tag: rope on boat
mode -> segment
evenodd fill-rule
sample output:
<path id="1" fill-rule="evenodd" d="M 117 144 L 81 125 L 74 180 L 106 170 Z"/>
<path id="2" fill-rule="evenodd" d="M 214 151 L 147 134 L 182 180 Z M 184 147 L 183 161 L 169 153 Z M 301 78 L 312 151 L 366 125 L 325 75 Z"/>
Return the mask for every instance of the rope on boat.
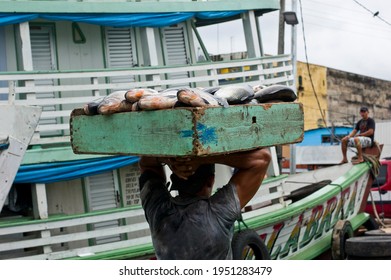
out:
<path id="1" fill-rule="evenodd" d="M 378 214 L 374 200 L 372 194 L 372 192 L 370 192 L 371 202 L 373 209 L 376 219 L 376 220 L 381 226 L 382 227 L 387 227 L 384 223 L 382 218 L 380 218 L 379 214 Z"/>
<path id="2" fill-rule="evenodd" d="M 383 229 L 391 228 L 391 224 L 387 225 L 384 223 L 384 218 L 385 217 L 381 218 L 380 217 L 377 210 L 374 199 L 373 198 L 372 192 L 368 192 L 370 193 L 372 208 L 373 206 L 373 211 L 375 215 L 376 219 L 376 220 L 379 224 L 382 230 Z M 379 193 L 380 201 L 382 207 L 383 209 L 383 204 L 381 196 L 379 182 L 376 180 Z M 375 172 L 372 167 L 371 171 L 373 177 L 374 176 L 374 178 L 375 180 L 377 176 L 375 176 L 372 172 Z M 380 167 L 380 162 L 379 165 L 377 169 L 377 172 L 378 172 Z M 375 174 L 379 175 L 377 174 L 379 173 L 375 173 Z M 384 210 L 383 211 L 384 213 Z"/>
<path id="3" fill-rule="evenodd" d="M 363 158 L 365 162 L 370 164 L 371 166 L 371 174 L 373 177 L 373 179 L 376 179 L 379 174 L 380 167 L 381 165 L 378 156 L 366 154 L 363 154 Z"/>
<path id="4" fill-rule="evenodd" d="M 379 158 L 382 150 L 379 143 L 376 141 L 374 141 L 372 147 L 376 147 L 377 148 L 379 153 L 376 157 L 376 155 L 367 154 L 363 152 L 362 155 L 365 162 L 368 162 L 372 164 L 372 166 L 378 166 L 380 169 L 380 163 Z M 356 155 L 352 157 L 352 160 L 357 159 L 358 152 L 355 150 L 353 150 L 353 147 L 348 147 L 350 151 L 351 151 L 356 154 Z M 377 174 L 378 174 L 378 172 L 374 173 Z"/>
<path id="5" fill-rule="evenodd" d="M 380 201 L 382 208 L 383 204 L 381 196 L 379 183 L 376 179 L 379 174 L 381 164 L 380 163 L 379 158 L 374 155 L 363 154 L 363 157 L 366 162 L 367 163 L 371 164 L 371 174 L 374 180 L 376 180 L 379 193 Z M 372 192 L 368 192 L 370 193 L 372 208 L 373 206 L 373 211 L 375 215 L 377 221 L 381 227 L 381 229 L 386 229 L 383 231 L 385 231 L 390 228 L 391 228 L 391 224 L 386 225 L 384 222 L 384 217 L 382 218 L 381 219 L 378 213 L 373 197 Z"/>

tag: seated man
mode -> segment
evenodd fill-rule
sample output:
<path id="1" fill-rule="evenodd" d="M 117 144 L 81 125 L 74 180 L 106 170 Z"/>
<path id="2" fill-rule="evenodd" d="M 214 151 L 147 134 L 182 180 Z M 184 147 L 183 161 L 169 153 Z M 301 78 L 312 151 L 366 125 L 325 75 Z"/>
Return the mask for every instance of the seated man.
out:
<path id="1" fill-rule="evenodd" d="M 139 164 L 141 170 L 140 183 L 142 205 L 145 211 L 146 218 L 149 224 L 156 256 L 160 259 L 232 259 L 231 242 L 233 236 L 234 224 L 241 214 L 241 208 L 245 206 L 256 193 L 266 173 L 271 157 L 267 149 L 260 149 L 251 151 L 234 153 L 226 155 L 180 159 L 141 157 Z M 211 196 L 214 180 L 214 163 L 229 165 L 237 169 L 227 184 Z M 168 164 L 173 172 L 171 176 L 172 189 L 178 190 L 179 196 L 172 197 L 167 189 L 165 175 L 161 162 Z"/>
<path id="2" fill-rule="evenodd" d="M 374 141 L 375 125 L 375 121 L 369 117 L 369 112 L 367 107 L 362 107 L 360 110 L 360 114 L 362 119 L 358 121 L 355 127 L 351 133 L 343 138 L 341 144 L 342 153 L 343 157 L 341 164 L 348 162 L 347 155 L 347 147 L 356 147 L 357 151 L 357 159 L 351 162 L 355 165 L 364 161 L 362 154 L 362 148 L 371 147 Z"/>

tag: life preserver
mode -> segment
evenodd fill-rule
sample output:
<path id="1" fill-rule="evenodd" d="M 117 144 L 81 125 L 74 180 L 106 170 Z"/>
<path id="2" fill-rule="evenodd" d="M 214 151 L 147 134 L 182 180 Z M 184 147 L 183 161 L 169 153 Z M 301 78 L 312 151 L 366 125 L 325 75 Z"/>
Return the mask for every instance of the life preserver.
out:
<path id="1" fill-rule="evenodd" d="M 342 260 L 347 258 L 347 256 L 345 250 L 346 241 L 350 238 L 352 238 L 354 234 L 354 232 L 350 222 L 347 220 L 339 220 L 336 224 L 333 229 L 332 236 L 332 242 L 331 249 L 332 259 L 337 260 Z"/>
<path id="2" fill-rule="evenodd" d="M 264 260 L 269 260 L 270 256 L 267 248 L 259 236 L 254 230 L 250 229 L 246 229 L 235 233 L 231 244 L 232 248 L 233 258 L 235 260 L 245 260 L 249 259 Z"/>

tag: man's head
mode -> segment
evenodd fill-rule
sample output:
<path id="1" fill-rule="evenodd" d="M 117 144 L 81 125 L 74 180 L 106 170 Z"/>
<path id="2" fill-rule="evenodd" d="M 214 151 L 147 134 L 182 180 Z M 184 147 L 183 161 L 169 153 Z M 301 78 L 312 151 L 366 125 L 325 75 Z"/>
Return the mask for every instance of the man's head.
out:
<path id="1" fill-rule="evenodd" d="M 369 111 L 367 107 L 361 107 L 360 110 L 360 114 L 363 119 L 367 119 L 368 117 Z"/>
<path id="2" fill-rule="evenodd" d="M 207 188 L 211 190 L 214 181 L 215 169 L 215 164 L 209 164 L 207 165 L 202 165 L 197 169 L 195 173 L 187 178 L 187 180 L 180 178 L 175 174 L 173 173 L 170 178 L 172 183 L 171 190 L 177 190 L 181 194 L 188 194 L 193 195 L 197 194 L 201 192 Z"/>

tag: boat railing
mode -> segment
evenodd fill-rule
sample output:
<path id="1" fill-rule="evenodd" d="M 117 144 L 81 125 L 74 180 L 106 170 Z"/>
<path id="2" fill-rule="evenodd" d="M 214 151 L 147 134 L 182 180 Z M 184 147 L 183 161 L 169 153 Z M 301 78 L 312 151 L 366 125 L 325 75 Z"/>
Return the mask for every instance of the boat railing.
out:
<path id="1" fill-rule="evenodd" d="M 284 188 L 285 176 L 281 176 L 280 175 L 281 179 L 276 181 L 272 181 L 266 184 L 262 184 L 260 188 L 257 192 L 255 196 L 251 199 L 247 205 L 243 210 L 243 217 L 247 219 L 261 214 L 267 213 L 268 211 L 281 209 L 293 202 L 286 198 L 290 193 Z"/>
<path id="2" fill-rule="evenodd" d="M 30 145 L 39 145 L 65 143 L 69 143 L 69 117 L 72 110 L 92 101 L 99 99 L 114 91 L 142 87 L 154 88 L 158 90 L 173 87 L 200 87 L 219 86 L 234 83 L 246 83 L 252 85 L 260 84 L 265 85 L 277 84 L 292 85 L 293 81 L 292 67 L 289 55 L 280 55 L 278 56 L 269 56 L 258 58 L 219 62 L 200 63 L 192 65 L 183 65 L 152 67 L 138 67 L 126 69 L 104 69 L 69 71 L 36 71 L 0 72 L 0 95 L 8 95 L 8 100 L 0 101 L 0 103 L 8 103 L 38 106 L 43 108 L 42 115 Z M 5 84 L 9 86 L 1 86 Z"/>
<path id="3" fill-rule="evenodd" d="M 117 209 L 73 215 L 63 215 L 41 220 L 24 220 L 18 219 L 0 222 L 0 259 L 62 259 L 73 258 L 94 257 L 98 258 L 99 254 L 107 254 L 107 252 L 113 252 L 120 251 L 122 255 L 131 255 L 133 257 L 149 255 L 153 255 L 153 249 L 148 225 L 145 219 L 144 213 L 141 207 L 130 207 Z M 115 226 L 108 227 L 101 224 L 114 221 L 119 221 Z"/>
<path id="4" fill-rule="evenodd" d="M 3 218 L 0 222 L 0 259 L 104 259 L 113 258 L 117 259 L 124 258 L 149 258 L 154 256 L 149 227 L 146 221 L 143 209 L 139 205 L 135 206 L 70 215 L 66 214 L 57 214 L 45 219 L 37 219 L 18 217 L 7 219 Z M 274 180 L 270 180 L 260 188 L 256 195 L 248 204 L 242 216 L 245 220 L 286 207 L 291 202 L 284 200 L 285 193 L 282 184 L 287 176 L 282 175 Z"/>

